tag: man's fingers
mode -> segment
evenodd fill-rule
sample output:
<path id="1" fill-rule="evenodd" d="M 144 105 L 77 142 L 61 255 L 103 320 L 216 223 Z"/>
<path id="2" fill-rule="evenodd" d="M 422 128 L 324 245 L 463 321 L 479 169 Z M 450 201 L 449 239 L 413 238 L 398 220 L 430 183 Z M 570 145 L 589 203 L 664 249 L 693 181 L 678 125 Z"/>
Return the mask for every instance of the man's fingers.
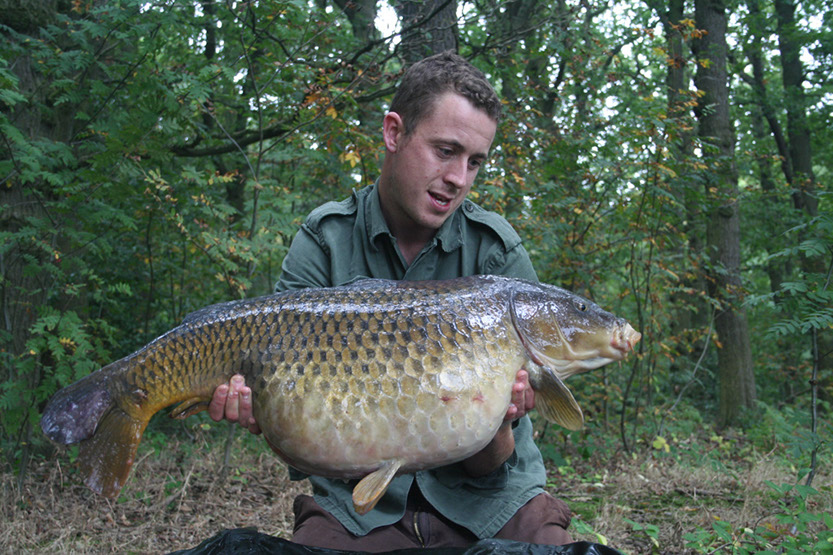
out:
<path id="1" fill-rule="evenodd" d="M 512 387 L 511 403 L 506 415 L 505 420 L 510 421 L 521 417 L 534 408 L 534 392 L 529 382 L 529 373 L 524 369 L 520 369 L 517 374 L 515 382 Z"/>
<path id="2" fill-rule="evenodd" d="M 525 397 L 526 407 L 526 411 L 529 412 L 535 408 L 535 393 L 533 389 L 529 387 L 526 392 Z"/>
<path id="3" fill-rule="evenodd" d="M 244 377 L 235 374 L 230 381 L 229 386 L 229 391 L 225 407 L 225 417 L 227 421 L 234 422 L 241 421 L 241 394 L 244 389 L 249 389 L 245 387 Z M 249 414 L 242 416 L 251 417 L 251 404 L 249 401 Z"/>
<path id="4" fill-rule="evenodd" d="M 525 387 L 524 392 L 524 413 L 528 412 L 534 409 L 535 403 L 535 393 L 529 382 L 529 373 L 525 370 L 521 370 L 518 376 L 523 382 Z"/>
<path id="5" fill-rule="evenodd" d="M 261 431 L 253 415 L 252 396 L 252 391 L 245 383 L 243 376 L 236 374 L 231 379 L 229 384 L 221 384 L 216 388 L 209 405 L 208 411 L 211 418 L 215 421 L 227 420 L 231 422 L 238 422 L 253 433 L 260 435 Z"/>
<path id="6" fill-rule="evenodd" d="M 516 382 L 513 386 L 512 402 L 519 410 L 523 410 L 525 406 L 525 391 L 526 389 L 523 383 Z"/>
<path id="7" fill-rule="evenodd" d="M 518 410 L 517 406 L 513 401 L 509 406 L 506 414 L 504 418 L 504 422 L 510 422 L 515 420 L 518 416 Z"/>
<path id="8" fill-rule="evenodd" d="M 225 413 L 225 408 L 229 387 L 227 384 L 222 384 L 216 388 L 213 396 L 208 408 L 209 417 L 216 422 L 223 420 Z"/>
<path id="9" fill-rule="evenodd" d="M 253 412 L 251 389 L 248 387 L 243 387 L 240 392 L 239 413 L 239 420 L 240 424 L 249 430 L 252 434 L 260 434 L 261 431 L 254 417 Z"/>
<path id="10" fill-rule="evenodd" d="M 254 423 L 254 419 L 252 409 L 251 389 L 245 385 L 239 391 L 238 414 L 238 418 L 241 425 L 248 428 Z"/>
<path id="11" fill-rule="evenodd" d="M 238 390 L 233 387 L 231 387 L 226 400 L 225 409 L 225 419 L 232 422 L 237 422 L 239 418 L 239 395 Z"/>

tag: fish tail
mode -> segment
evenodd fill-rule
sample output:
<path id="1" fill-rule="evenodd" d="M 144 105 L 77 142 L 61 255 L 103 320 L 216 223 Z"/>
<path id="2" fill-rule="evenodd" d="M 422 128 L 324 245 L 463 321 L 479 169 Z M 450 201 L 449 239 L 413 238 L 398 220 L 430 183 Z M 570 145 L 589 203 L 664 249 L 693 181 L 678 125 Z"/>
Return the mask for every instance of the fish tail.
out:
<path id="1" fill-rule="evenodd" d="M 81 475 L 86 476 L 85 484 L 97 493 L 109 497 L 114 497 L 126 482 L 134 461 L 139 443 L 148 421 L 134 418 L 115 406 L 100 421 L 96 434 L 80 443 L 78 462 Z"/>
<path id="2" fill-rule="evenodd" d="M 115 375 L 125 364 L 122 359 L 59 391 L 48 403 L 41 419 L 41 426 L 45 434 L 55 442 L 63 444 L 79 443 L 79 467 L 87 485 L 94 491 L 108 497 L 114 497 L 124 484 L 131 469 L 142 434 L 152 414 L 145 415 L 141 410 L 132 416 L 123 410 L 116 401 L 118 393 L 115 389 Z"/>
<path id="3" fill-rule="evenodd" d="M 63 444 L 73 444 L 91 437 L 95 432 L 102 417 L 113 406 L 114 398 L 110 385 L 112 381 L 108 366 L 60 390 L 52 397 L 44 410 L 40 424 L 45 434 L 55 442 Z"/>

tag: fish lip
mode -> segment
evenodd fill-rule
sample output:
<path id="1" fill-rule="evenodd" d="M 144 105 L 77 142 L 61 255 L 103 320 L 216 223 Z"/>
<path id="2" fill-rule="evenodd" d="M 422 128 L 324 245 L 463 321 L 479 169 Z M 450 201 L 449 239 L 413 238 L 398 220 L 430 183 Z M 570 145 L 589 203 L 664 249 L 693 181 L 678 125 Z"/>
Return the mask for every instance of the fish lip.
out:
<path id="1" fill-rule="evenodd" d="M 634 345 L 640 341 L 642 334 L 638 332 L 628 323 L 624 321 L 624 324 L 618 327 L 618 328 L 611 338 L 611 346 L 623 359 L 627 354 L 628 352 L 634 350 Z"/>

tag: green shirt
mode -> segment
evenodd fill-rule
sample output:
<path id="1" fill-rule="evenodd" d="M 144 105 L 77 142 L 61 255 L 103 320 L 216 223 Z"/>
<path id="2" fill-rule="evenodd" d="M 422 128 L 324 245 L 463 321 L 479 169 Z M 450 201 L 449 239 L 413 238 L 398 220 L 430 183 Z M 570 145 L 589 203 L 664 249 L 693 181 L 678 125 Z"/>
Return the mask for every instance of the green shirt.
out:
<path id="1" fill-rule="evenodd" d="M 384 220 L 375 184 L 357 191 L 347 200 L 327 203 L 314 210 L 308 217 L 295 238 L 283 263 L 281 277 L 275 288 L 279 291 L 309 287 L 325 287 L 341 285 L 362 277 L 404 280 L 446 279 L 479 274 L 495 274 L 537 281 L 537 277 L 519 236 L 505 219 L 466 200 L 443 225 L 410 265 L 406 263 Z M 523 417 L 514 424 L 515 451 L 503 465 L 487 476 L 472 479 L 458 464 L 396 477 L 374 509 L 361 517 L 352 508 L 352 489 L 356 482 L 310 477 L 316 501 L 333 515 L 354 535 L 364 535 L 374 528 L 395 523 L 404 515 L 409 490 L 415 480 L 425 498 L 444 516 L 471 531 L 479 538 L 493 537 L 526 501 L 544 491 L 546 476 L 541 454 L 532 439 L 532 427 L 528 417 Z M 294 470 L 292 478 L 301 479 L 306 476 Z"/>

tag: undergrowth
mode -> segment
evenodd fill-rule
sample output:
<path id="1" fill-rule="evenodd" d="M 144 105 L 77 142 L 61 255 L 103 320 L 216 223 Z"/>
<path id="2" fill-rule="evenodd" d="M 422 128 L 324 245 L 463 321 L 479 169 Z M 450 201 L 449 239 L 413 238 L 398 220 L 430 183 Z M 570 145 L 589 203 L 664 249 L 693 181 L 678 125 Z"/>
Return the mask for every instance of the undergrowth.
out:
<path id="1" fill-rule="evenodd" d="M 833 483 L 829 453 L 830 425 L 826 420 L 812 442 L 800 432 L 801 414 L 762 408 L 744 432 L 732 430 L 717 431 L 687 413 L 685 420 L 667 422 L 660 437 L 655 426 L 639 425 L 632 452 L 624 452 L 614 430 L 606 432 L 591 421 L 583 432 L 567 432 L 537 425 L 538 441 L 548 467 L 548 491 L 565 500 L 575 514 L 570 530 L 575 539 L 606 544 L 627 554 L 794 553 L 833 554 Z M 291 537 L 292 501 L 297 494 L 309 491 L 307 482 L 289 482 L 285 467 L 268 449 L 262 439 L 236 428 L 230 438 L 229 427 L 202 416 L 181 421 L 155 418 L 142 442 L 132 476 L 116 500 L 101 499 L 84 487 L 72 463 L 76 452 L 71 448 L 36 460 L 23 478 L 6 469 L 2 474 L 0 552 L 165 552 L 191 547 L 227 528 L 250 527 L 280 537 Z M 807 448 L 821 441 L 820 463 L 812 486 L 804 486 L 808 460 Z"/>
<path id="2" fill-rule="evenodd" d="M 692 408 L 681 407 L 685 418 L 667 422 L 662 436 L 656 435 L 657 426 L 641 425 L 635 442 L 638 448 L 625 453 L 613 433 L 604 433 L 590 426 L 584 432 L 557 432 L 541 450 L 551 467 L 549 489 L 566 500 L 575 514 L 572 531 L 575 538 L 609 545 L 627 553 L 688 553 L 697 554 L 808 553 L 833 554 L 833 483 L 829 458 L 830 420 L 823 420 L 817 435 L 809 434 L 805 416 L 788 408 L 779 410 L 763 405 L 748 415 L 746 430 L 728 429 L 719 432 L 696 417 Z M 820 465 L 812 485 L 806 485 L 812 447 L 821 447 Z"/>

